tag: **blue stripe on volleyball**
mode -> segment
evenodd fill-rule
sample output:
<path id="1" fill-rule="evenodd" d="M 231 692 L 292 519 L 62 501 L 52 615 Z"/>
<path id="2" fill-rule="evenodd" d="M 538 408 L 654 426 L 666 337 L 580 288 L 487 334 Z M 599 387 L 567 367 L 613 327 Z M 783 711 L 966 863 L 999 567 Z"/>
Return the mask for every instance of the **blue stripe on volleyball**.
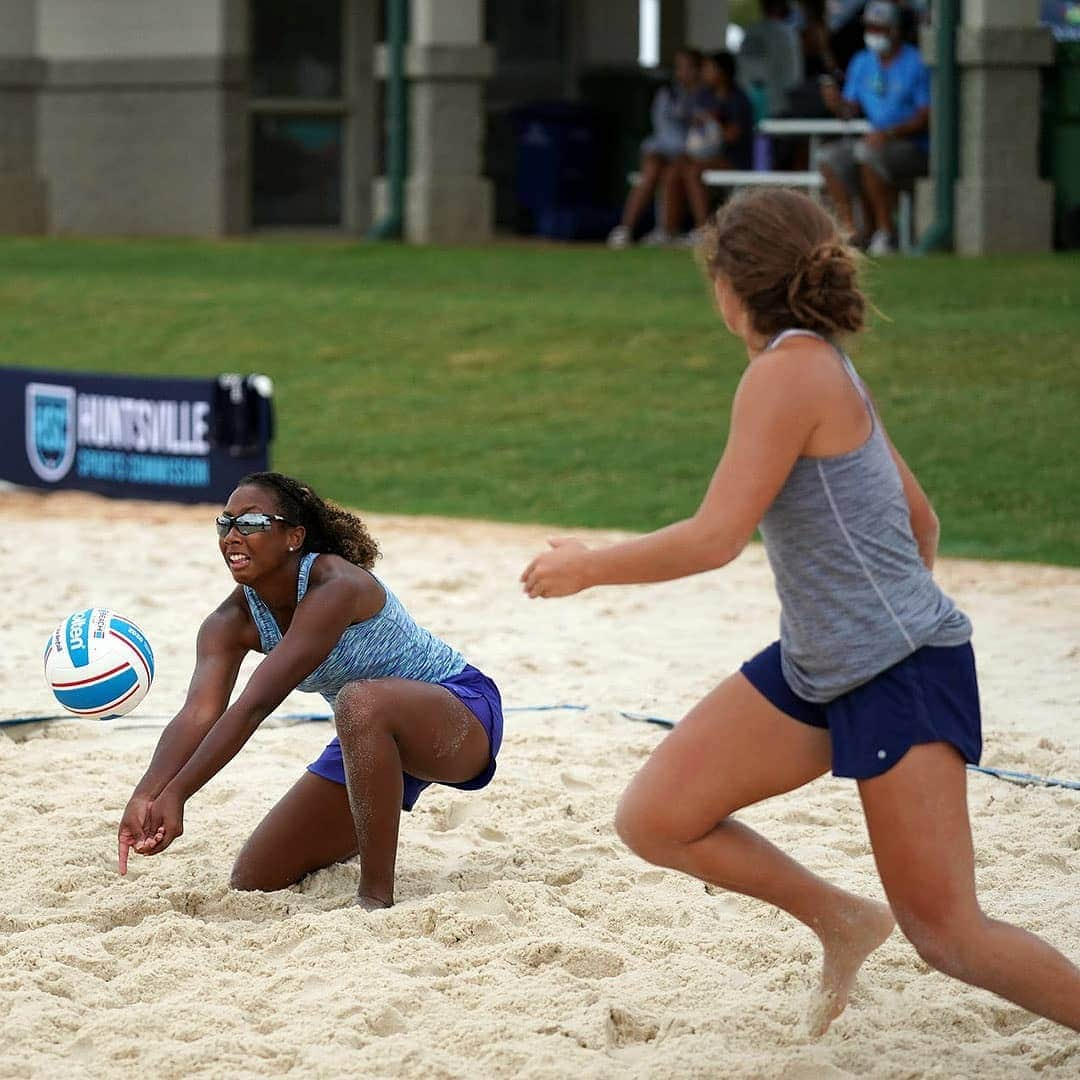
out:
<path id="1" fill-rule="evenodd" d="M 85 666 L 89 663 L 89 641 L 90 621 L 93 609 L 86 609 L 70 615 L 65 624 L 64 633 L 65 647 L 73 667 L 77 668 Z M 81 625 L 82 631 L 77 637 L 73 632 L 76 627 Z"/>
<path id="2" fill-rule="evenodd" d="M 124 670 L 110 677 L 88 685 L 67 690 L 54 689 L 55 696 L 62 706 L 80 710 L 96 710 L 110 705 L 122 697 L 138 683 L 138 675 L 133 667 L 127 666 Z"/>
<path id="3" fill-rule="evenodd" d="M 154 659 L 151 647 L 147 639 L 137 627 L 121 617 L 113 615 L 110 621 L 110 628 L 123 635 L 128 642 L 139 652 L 146 664 L 151 680 L 154 675 Z"/>

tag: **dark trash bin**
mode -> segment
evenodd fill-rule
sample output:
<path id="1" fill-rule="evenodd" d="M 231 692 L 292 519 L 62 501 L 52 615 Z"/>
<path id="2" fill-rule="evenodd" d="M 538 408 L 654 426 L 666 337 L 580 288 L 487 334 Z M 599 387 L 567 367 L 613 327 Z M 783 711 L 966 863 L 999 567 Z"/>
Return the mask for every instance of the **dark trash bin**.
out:
<path id="1" fill-rule="evenodd" d="M 1058 234 L 1060 245 L 1067 248 L 1080 248 L 1080 41 L 1058 43 L 1056 71 L 1056 92 L 1052 115 L 1050 137 L 1051 175 L 1055 186 Z"/>
<path id="2" fill-rule="evenodd" d="M 1051 29 L 1055 40 L 1055 65 L 1044 72 L 1043 125 L 1043 175 L 1052 180 L 1055 188 L 1056 234 L 1058 247 L 1080 249 L 1080 0 L 1044 0 L 1041 13 L 1042 22 Z"/>
<path id="3" fill-rule="evenodd" d="M 611 128 L 602 113 L 576 102 L 555 101 L 533 104 L 516 109 L 512 114 L 517 148 L 517 171 L 518 231 L 560 239 L 599 239 L 617 222 L 618 211 L 604 199 L 604 183 Z"/>

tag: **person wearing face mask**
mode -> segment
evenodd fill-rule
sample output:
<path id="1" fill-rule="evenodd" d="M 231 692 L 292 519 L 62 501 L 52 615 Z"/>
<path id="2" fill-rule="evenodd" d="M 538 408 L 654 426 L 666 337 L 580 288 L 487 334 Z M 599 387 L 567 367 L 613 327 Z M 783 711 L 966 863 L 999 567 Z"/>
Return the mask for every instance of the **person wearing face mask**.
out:
<path id="1" fill-rule="evenodd" d="M 861 197 L 867 231 L 867 253 L 884 256 L 895 251 L 893 224 L 898 190 L 927 172 L 930 93 L 929 72 L 917 48 L 903 42 L 901 34 L 901 11 L 890 0 L 870 0 L 863 13 L 865 48 L 852 58 L 842 92 L 828 79 L 822 85 L 823 100 L 832 112 L 843 119 L 864 115 L 873 129 L 860 141 L 841 140 L 826 147 L 817 162 L 843 229 L 855 236 L 853 197 Z"/>

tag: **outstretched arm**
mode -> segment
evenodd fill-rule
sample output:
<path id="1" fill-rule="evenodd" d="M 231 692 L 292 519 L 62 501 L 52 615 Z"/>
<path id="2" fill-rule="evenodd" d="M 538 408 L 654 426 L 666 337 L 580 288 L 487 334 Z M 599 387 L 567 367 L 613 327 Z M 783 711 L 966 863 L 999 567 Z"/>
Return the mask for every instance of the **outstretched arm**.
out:
<path id="1" fill-rule="evenodd" d="M 120 874 L 126 874 L 129 850 L 133 847 L 140 851 L 149 837 L 147 815 L 151 803 L 187 762 L 225 709 L 236 680 L 241 662 L 247 650 L 240 633 L 237 615 L 227 603 L 207 617 L 199 631 L 196 644 L 196 665 L 184 704 L 176 716 L 162 732 L 150 764 L 134 791 L 123 814 L 118 833 L 118 860 Z"/>
<path id="2" fill-rule="evenodd" d="M 330 584 L 312 585 L 298 606 L 285 637 L 261 663 L 236 701 L 226 710 L 182 768 L 163 789 L 150 807 L 149 824 L 156 838 L 152 853 L 163 851 L 183 830 L 183 809 L 185 801 L 218 773 L 239 751 L 261 723 L 303 679 L 324 661 L 362 604 L 364 584 L 352 578 L 337 577 Z"/>
<path id="3" fill-rule="evenodd" d="M 722 566 L 735 559 L 752 536 L 760 520 L 782 486 L 819 419 L 813 392 L 801 392 L 799 366 L 781 352 L 760 355 L 745 373 L 734 399 L 729 440 L 700 506 L 692 517 L 641 537 L 593 551 L 574 541 L 552 541 L 553 550 L 537 556 L 521 576 L 530 597 L 562 597 L 596 585 L 656 582 L 686 576 Z"/>

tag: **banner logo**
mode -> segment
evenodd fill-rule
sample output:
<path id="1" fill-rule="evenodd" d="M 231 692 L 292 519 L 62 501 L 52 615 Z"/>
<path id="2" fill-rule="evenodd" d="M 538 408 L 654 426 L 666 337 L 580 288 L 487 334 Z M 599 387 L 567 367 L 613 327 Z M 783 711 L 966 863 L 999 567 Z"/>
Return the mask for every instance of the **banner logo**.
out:
<path id="1" fill-rule="evenodd" d="M 26 385 L 26 449 L 29 462 L 35 474 L 44 481 L 55 483 L 67 475 L 74 461 L 76 445 L 76 393 L 73 387 L 31 382 Z"/>

